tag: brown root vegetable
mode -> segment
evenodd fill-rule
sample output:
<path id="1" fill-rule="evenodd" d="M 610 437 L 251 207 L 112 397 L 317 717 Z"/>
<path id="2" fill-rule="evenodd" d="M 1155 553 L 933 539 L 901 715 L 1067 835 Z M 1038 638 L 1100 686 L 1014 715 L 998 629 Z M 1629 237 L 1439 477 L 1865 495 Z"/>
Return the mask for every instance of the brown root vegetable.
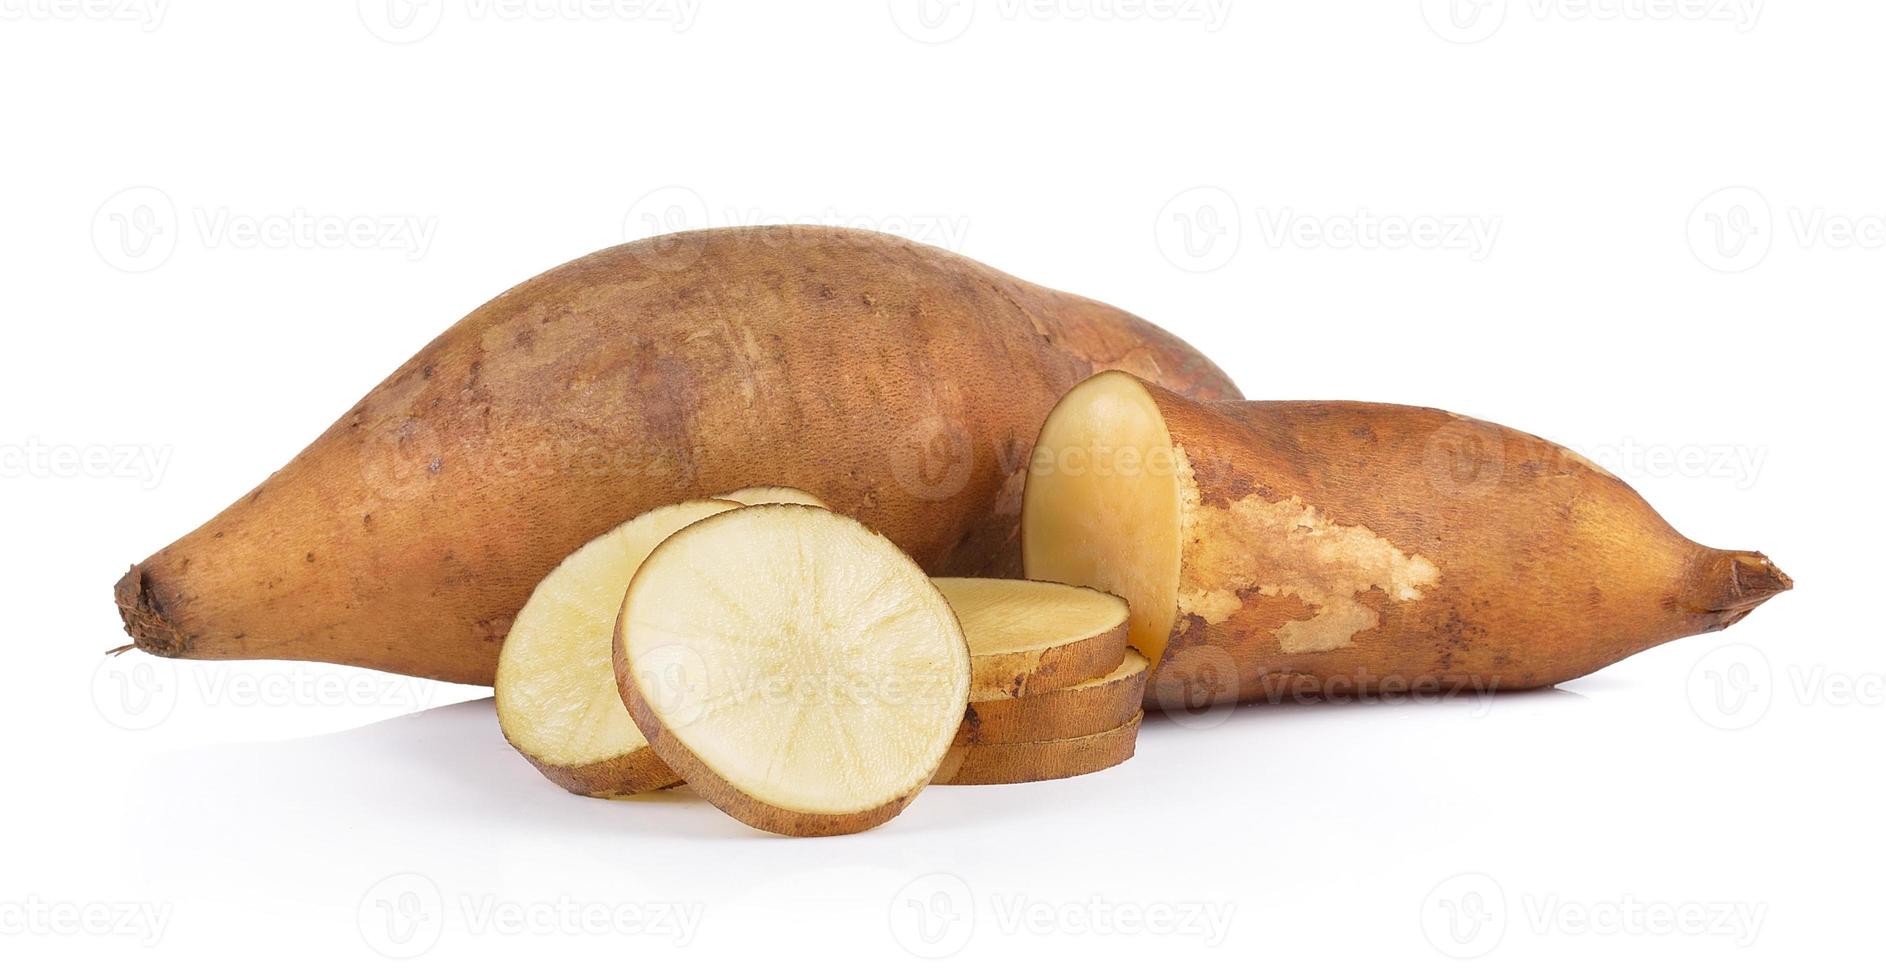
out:
<path id="1" fill-rule="evenodd" d="M 1679 535 L 1624 483 L 1568 450 L 1517 431 L 1436 410 L 1351 402 L 1197 402 L 1115 371 L 1092 378 L 1069 393 L 1046 420 L 1030 468 L 1022 521 L 1026 574 L 1123 595 L 1131 605 L 1130 642 L 1155 664 L 1145 699 L 1148 707 L 1401 689 L 1488 690 L 1544 687 L 1584 675 L 1657 643 L 1728 626 L 1792 582 L 1761 554 L 1705 548 Z"/>
<path id="2" fill-rule="evenodd" d="M 1021 697 L 1002 697 L 978 700 L 972 697 L 955 740 L 957 744 L 991 744 L 1059 740 L 1103 732 L 1127 723 L 1140 711 L 1149 665 L 1147 660 L 1136 652 L 1129 651 L 1122 663 L 1111 672 L 1070 687 Z"/>
<path id="3" fill-rule="evenodd" d="M 730 492 L 717 494 L 716 497 L 747 505 L 770 503 L 795 503 L 829 509 L 828 505 L 815 495 L 796 488 L 775 486 L 751 486 Z"/>
<path id="4" fill-rule="evenodd" d="M 613 668 L 613 637 L 622 599 L 638 566 L 659 543 L 690 523 L 742 506 L 729 500 L 700 500 L 674 504 L 645 513 L 591 541 L 564 560 L 538 585 L 520 612 L 501 650 L 495 680 L 496 714 L 506 739 L 552 781 L 572 792 L 597 797 L 626 796 L 676 785 L 681 779 L 658 758 L 631 719 L 621 699 Z"/>
<path id="5" fill-rule="evenodd" d="M 1200 397 L 1235 397 L 1231 382 L 1191 347 L 1140 319 L 1096 302 L 1035 286 L 955 255 L 893 237 L 838 228 L 743 228 L 683 233 L 607 249 L 561 266 L 502 293 L 429 343 L 288 464 L 203 526 L 131 568 L 115 588 L 116 603 L 136 647 L 179 658 L 324 660 L 467 683 L 490 684 L 502 642 L 533 587 L 570 552 L 608 529 L 656 507 L 751 484 L 797 487 L 881 531 L 932 574 L 1015 574 L 1022 471 L 1041 421 L 1060 395 L 1098 370 L 1123 367 Z"/>
<path id="6" fill-rule="evenodd" d="M 1113 729 L 1077 737 L 1044 741 L 988 744 L 959 744 L 952 747 L 931 782 L 936 785 L 974 785 L 1007 784 L 1051 780 L 1089 774 L 1123 763 L 1133 756 L 1142 716 L 1136 713 L 1125 723 Z"/>
<path id="7" fill-rule="evenodd" d="M 862 831 L 892 818 L 927 784 L 951 745 L 966 708 L 970 673 L 967 644 L 950 606 L 918 566 L 886 539 L 846 516 L 804 505 L 768 504 L 731 510 L 690 525 L 663 542 L 643 562 L 628 588 L 615 631 L 615 673 L 622 699 L 657 754 L 701 796 L 751 827 L 787 835 L 816 836 Z"/>
<path id="8" fill-rule="evenodd" d="M 970 647 L 972 669 L 971 700 L 1006 697 L 1013 698 L 1070 686 L 1116 669 L 1125 657 L 1128 611 L 1125 601 L 1103 592 L 1056 583 L 1012 579 L 939 578 L 934 581 L 959 619 Z"/>

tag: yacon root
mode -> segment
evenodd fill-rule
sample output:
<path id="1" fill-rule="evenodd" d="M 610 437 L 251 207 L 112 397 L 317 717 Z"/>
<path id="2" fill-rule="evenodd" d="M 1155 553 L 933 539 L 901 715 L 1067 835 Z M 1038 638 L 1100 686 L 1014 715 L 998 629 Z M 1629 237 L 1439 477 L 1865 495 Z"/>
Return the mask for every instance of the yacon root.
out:
<path id="1" fill-rule="evenodd" d="M 1533 688 L 1565 682 L 1664 641 L 1726 627 L 1793 583 L 1765 555 L 1703 547 L 1678 534 L 1624 483 L 1569 450 L 1521 432 L 1437 410 L 1354 402 L 1197 402 L 1117 371 L 1080 384 L 1049 414 L 1030 464 L 1022 529 L 1026 575 L 1111 591 L 1130 602 L 1129 641 L 1156 665 L 1145 696 L 1149 708 L 1261 699 L 1287 687 L 1293 696 L 1427 688 L 1444 691 Z"/>

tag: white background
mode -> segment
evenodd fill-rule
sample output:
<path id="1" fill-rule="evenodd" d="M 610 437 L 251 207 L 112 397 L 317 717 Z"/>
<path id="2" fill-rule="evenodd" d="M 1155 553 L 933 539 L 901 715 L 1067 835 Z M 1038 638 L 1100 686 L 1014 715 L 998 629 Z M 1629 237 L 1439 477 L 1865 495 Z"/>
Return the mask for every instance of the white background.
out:
<path id="1" fill-rule="evenodd" d="M 1882 879 L 1877 384 L 1886 158 L 1879 118 L 1886 8 L 1874 3 L 1645 0 L 1131 5 L 983 2 L 800 4 L 707 0 L 643 9 L 426 0 L 416 4 L 0 1 L 0 267 L 5 283 L 4 469 L 7 803 L 0 811 L 0 954 L 18 975 L 104 969 L 142 976 L 392 974 L 409 958 L 426 968 L 786 970 L 789 974 L 1259 970 L 1434 975 L 1828 975 L 1876 961 Z M 929 791 L 892 824 L 853 838 L 800 841 L 761 836 L 691 797 L 612 804 L 562 794 L 508 750 L 479 691 L 313 665 L 179 663 L 99 653 L 123 640 L 106 590 L 123 570 L 246 491 L 439 330 L 499 290 L 566 259 L 654 230 L 784 219 L 895 230 L 1155 319 L 1217 358 L 1253 398 L 1359 398 L 1443 406 L 1544 434 L 1611 466 L 1698 541 L 1767 551 L 1800 585 L 1727 633 L 1678 641 L 1555 691 L 1477 701 L 1246 708 L 1204 724 L 1150 723 L 1129 765 L 1061 784 Z"/>

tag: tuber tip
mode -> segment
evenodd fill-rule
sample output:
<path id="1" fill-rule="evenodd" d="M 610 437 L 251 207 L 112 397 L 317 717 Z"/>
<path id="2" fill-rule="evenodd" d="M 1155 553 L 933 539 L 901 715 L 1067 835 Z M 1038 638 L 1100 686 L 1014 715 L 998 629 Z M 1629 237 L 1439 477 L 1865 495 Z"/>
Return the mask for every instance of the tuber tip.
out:
<path id="1" fill-rule="evenodd" d="M 163 656 L 179 656 L 185 651 L 186 638 L 169 620 L 149 584 L 147 575 L 140 565 L 133 565 L 114 587 L 114 599 L 126 630 L 133 642 L 130 646 Z"/>
<path id="2" fill-rule="evenodd" d="M 1793 580 L 1762 553 L 1747 551 L 1717 551 L 1712 556 L 1708 580 L 1713 585 L 1712 598 L 1704 611 L 1720 617 L 1715 629 L 1724 628 L 1739 621 L 1755 608 L 1774 596 L 1793 588 Z"/>
<path id="3" fill-rule="evenodd" d="M 1734 552 L 1733 556 L 1732 569 L 1736 590 L 1751 604 L 1757 604 L 1775 595 L 1793 588 L 1793 580 L 1766 556 L 1758 552 Z"/>

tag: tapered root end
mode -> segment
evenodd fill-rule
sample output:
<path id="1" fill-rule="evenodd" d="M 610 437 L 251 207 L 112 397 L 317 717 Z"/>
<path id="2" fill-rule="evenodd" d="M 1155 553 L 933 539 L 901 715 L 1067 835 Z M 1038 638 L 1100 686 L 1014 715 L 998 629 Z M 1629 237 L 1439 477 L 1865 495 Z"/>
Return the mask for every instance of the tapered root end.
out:
<path id="1" fill-rule="evenodd" d="M 114 587 L 114 598 L 126 631 L 133 641 L 132 646 L 157 655 L 172 657 L 182 656 L 187 646 L 186 637 L 169 620 L 149 584 L 147 576 L 141 566 L 133 565 Z"/>
<path id="2" fill-rule="evenodd" d="M 1743 596 L 1743 602 L 1751 607 L 1775 595 L 1792 589 L 1794 581 L 1768 558 L 1759 552 L 1733 552 L 1732 568 L 1737 591 Z"/>
<path id="3" fill-rule="evenodd" d="M 1708 581 L 1714 586 L 1712 599 L 1705 611 L 1719 616 L 1718 629 L 1732 625 L 1768 599 L 1793 588 L 1793 580 L 1764 555 L 1758 552 L 1735 551 L 1731 552 L 1716 552 L 1712 559 Z"/>

